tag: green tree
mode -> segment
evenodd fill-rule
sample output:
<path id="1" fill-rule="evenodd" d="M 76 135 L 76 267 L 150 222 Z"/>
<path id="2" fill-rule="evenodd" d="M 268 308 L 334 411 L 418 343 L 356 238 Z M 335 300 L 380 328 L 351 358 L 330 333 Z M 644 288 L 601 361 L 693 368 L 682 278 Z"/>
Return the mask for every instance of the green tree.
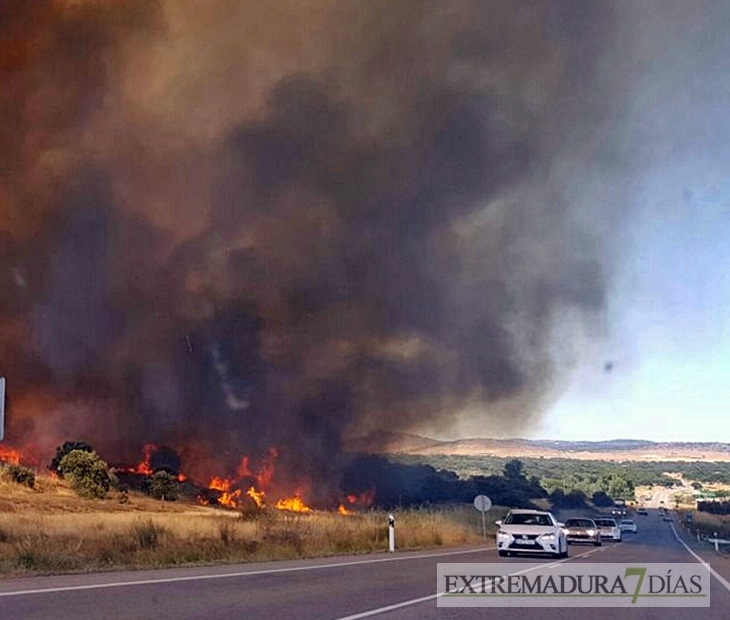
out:
<path id="1" fill-rule="evenodd" d="M 60 465 L 64 457 L 74 450 L 79 450 L 91 453 L 93 449 L 90 444 L 84 441 L 66 441 L 63 445 L 56 448 L 56 455 L 52 460 L 48 468 L 62 478 L 63 476 Z"/>
<path id="2" fill-rule="evenodd" d="M 71 450 L 60 462 L 59 469 L 65 479 L 67 479 L 71 487 L 79 496 L 93 498 L 101 498 L 105 497 L 110 487 L 109 467 L 95 452 L 88 452 L 84 450 Z"/>
<path id="3" fill-rule="evenodd" d="M 179 487 L 177 479 L 171 474 L 162 470 L 154 473 L 148 481 L 148 491 L 150 496 L 156 499 L 171 501 L 175 501 L 178 497 L 179 491 Z"/>
<path id="4" fill-rule="evenodd" d="M 504 477 L 509 480 L 513 480 L 521 478 L 524 476 L 523 469 L 523 463 L 518 459 L 513 459 L 505 463 L 504 468 Z"/>

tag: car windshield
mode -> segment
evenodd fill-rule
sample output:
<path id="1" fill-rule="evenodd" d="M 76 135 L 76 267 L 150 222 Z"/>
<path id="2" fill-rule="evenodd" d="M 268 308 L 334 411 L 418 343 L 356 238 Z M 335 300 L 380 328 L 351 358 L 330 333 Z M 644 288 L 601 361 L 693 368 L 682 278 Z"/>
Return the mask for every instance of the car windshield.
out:
<path id="1" fill-rule="evenodd" d="M 524 513 L 517 513 L 515 514 L 511 514 L 507 516 L 504 522 L 507 525 L 521 525 L 544 526 L 551 526 L 552 524 L 548 516 L 544 514 Z"/>
<path id="2" fill-rule="evenodd" d="M 589 519 L 579 519 L 573 518 L 575 519 L 570 519 L 566 521 L 565 525 L 568 527 L 594 527 L 594 522 Z"/>
<path id="3" fill-rule="evenodd" d="M 615 520 L 611 519 L 597 519 L 596 518 L 595 523 L 600 526 L 610 527 L 614 527 L 617 525 L 616 524 Z"/>
<path id="4" fill-rule="evenodd" d="M 626 525 L 633 525 L 633 521 L 629 520 L 623 520 L 621 523 L 621 524 Z"/>

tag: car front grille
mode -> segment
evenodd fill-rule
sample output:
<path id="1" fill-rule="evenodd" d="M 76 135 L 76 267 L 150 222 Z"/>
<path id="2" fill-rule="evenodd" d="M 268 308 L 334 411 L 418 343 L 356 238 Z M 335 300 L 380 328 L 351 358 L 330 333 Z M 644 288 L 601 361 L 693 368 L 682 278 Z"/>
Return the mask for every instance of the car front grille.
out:
<path id="1" fill-rule="evenodd" d="M 543 550 L 543 547 L 537 541 L 537 535 L 527 534 L 515 534 L 512 541 L 509 546 L 509 549 L 520 550 Z"/>

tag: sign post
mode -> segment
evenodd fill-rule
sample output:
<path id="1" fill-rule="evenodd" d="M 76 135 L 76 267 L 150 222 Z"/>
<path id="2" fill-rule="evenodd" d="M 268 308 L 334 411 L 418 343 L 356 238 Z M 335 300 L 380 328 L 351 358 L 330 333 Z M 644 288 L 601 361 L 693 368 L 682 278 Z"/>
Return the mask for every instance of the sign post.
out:
<path id="1" fill-rule="evenodd" d="M 5 400 L 5 387 L 6 381 L 4 377 L 0 377 L 0 441 L 2 441 L 4 437 L 4 422 Z"/>
<path id="2" fill-rule="evenodd" d="M 489 497 L 485 495 L 477 495 L 474 500 L 474 504 L 475 508 L 481 512 L 482 519 L 482 523 L 483 537 L 486 542 L 486 524 L 485 517 L 486 513 L 491 509 L 492 503 Z"/>
<path id="3" fill-rule="evenodd" d="M 389 533 L 389 552 L 393 553 L 395 550 L 395 517 L 393 513 L 388 515 Z"/>

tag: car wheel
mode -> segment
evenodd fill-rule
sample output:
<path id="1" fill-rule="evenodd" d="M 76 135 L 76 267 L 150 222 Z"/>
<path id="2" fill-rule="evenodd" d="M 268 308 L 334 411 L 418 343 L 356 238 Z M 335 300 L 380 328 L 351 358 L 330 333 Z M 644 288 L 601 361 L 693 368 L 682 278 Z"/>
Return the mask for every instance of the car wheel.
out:
<path id="1" fill-rule="evenodd" d="M 503 550 L 498 550 L 498 553 L 499 557 L 505 557 L 507 556 L 507 552 Z"/>
<path id="2" fill-rule="evenodd" d="M 600 539 L 596 539 L 598 540 L 594 541 L 594 546 L 596 546 L 597 547 L 602 545 L 602 543 Z"/>

